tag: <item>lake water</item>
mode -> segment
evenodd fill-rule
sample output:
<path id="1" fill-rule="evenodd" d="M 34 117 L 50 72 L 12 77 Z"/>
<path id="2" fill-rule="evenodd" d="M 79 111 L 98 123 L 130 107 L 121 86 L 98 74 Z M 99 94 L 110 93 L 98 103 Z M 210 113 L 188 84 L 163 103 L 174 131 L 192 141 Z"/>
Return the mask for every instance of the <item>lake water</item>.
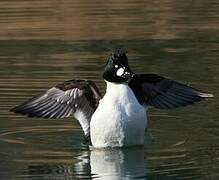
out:
<path id="1" fill-rule="evenodd" d="M 106 179 L 219 179 L 219 105 L 218 101 L 219 87 L 219 0 L 191 0 L 185 1 L 163 0 L 152 1 L 146 0 L 117 0 L 104 1 L 98 0 L 91 1 L 85 0 L 42 0 L 18 0 L 2 1 L 0 3 L 0 144 L 0 179 L 45 179 Z M 26 117 L 11 113 L 9 109 L 21 103 L 31 97 L 61 82 L 71 79 L 89 79 L 95 81 L 103 94 L 106 86 L 101 76 L 107 55 L 116 47 L 122 47 L 127 50 L 131 68 L 138 73 L 156 73 L 193 86 L 204 91 L 213 93 L 215 98 L 194 105 L 173 110 L 158 110 L 153 108 L 149 108 L 149 126 L 145 136 L 145 146 L 132 148 L 101 150 L 90 150 L 81 144 L 83 136 L 81 128 L 74 118 L 49 120 Z"/>

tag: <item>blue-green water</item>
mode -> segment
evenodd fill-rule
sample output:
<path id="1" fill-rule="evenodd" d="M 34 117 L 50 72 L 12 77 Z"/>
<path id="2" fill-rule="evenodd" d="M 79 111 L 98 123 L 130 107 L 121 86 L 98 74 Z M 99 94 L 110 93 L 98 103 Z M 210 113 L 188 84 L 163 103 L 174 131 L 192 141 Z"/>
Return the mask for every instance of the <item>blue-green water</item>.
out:
<path id="1" fill-rule="evenodd" d="M 219 4 L 216 0 L 182 1 L 131 1 L 127 0 L 117 1 L 72 1 L 68 0 L 60 1 L 18 1 L 0 1 L 0 124 L 0 179 L 124 179 L 219 179 L 219 110 L 218 98 L 219 92 L 219 35 L 219 15 L 218 10 Z M 145 146 L 141 148 L 137 147 L 133 148 L 101 150 L 90 150 L 82 145 L 82 131 L 77 122 L 73 118 L 57 120 L 33 119 L 11 113 L 8 110 L 18 104 L 60 82 L 71 79 L 87 79 L 94 80 L 103 94 L 105 90 L 105 83 L 101 77 L 102 69 L 105 64 L 105 58 L 115 47 L 123 47 L 127 50 L 131 68 L 138 73 L 156 73 L 179 81 L 214 94 L 215 98 L 190 106 L 173 110 L 158 110 L 153 108 L 149 108 L 149 126 L 145 136 Z"/>

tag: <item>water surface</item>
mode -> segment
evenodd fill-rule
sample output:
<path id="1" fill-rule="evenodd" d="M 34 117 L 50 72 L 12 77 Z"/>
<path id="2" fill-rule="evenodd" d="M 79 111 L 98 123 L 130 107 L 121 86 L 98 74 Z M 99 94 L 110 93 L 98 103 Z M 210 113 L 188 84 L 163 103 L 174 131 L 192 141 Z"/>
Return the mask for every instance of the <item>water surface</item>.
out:
<path id="1" fill-rule="evenodd" d="M 40 1 L 13 0 L 0 2 L 0 123 L 0 179 L 7 179 L 136 179 L 219 179 L 219 110 L 218 98 L 219 92 L 219 35 L 219 15 L 218 11 L 219 3 L 215 0 L 176 1 L 172 0 L 161 1 L 125 0 L 118 1 L 112 0 L 104 2 L 97 0 L 91 2 L 86 0 L 80 1 L 54 1 L 48 0 Z M 145 136 L 145 146 L 121 149 L 97 150 L 90 150 L 81 144 L 83 136 L 81 128 L 73 118 L 57 120 L 49 120 L 26 117 L 11 113 L 9 109 L 20 103 L 60 82 L 71 79 L 89 79 L 95 81 L 103 94 L 105 90 L 105 84 L 101 77 L 102 70 L 105 64 L 105 58 L 115 47 L 123 47 L 127 50 L 131 68 L 138 73 L 157 73 L 214 94 L 215 98 L 192 106 L 171 110 L 158 110 L 153 108 L 149 108 L 149 127 Z"/>

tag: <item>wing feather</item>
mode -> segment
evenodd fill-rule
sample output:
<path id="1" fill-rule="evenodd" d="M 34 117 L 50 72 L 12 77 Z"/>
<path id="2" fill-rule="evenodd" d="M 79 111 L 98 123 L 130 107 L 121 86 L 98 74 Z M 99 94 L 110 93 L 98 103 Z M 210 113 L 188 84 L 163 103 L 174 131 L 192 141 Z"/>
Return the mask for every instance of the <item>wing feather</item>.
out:
<path id="1" fill-rule="evenodd" d="M 13 112 L 27 115 L 30 117 L 54 118 L 64 118 L 68 117 L 73 116 L 78 120 L 82 127 L 87 137 L 89 133 L 90 120 L 93 113 L 97 107 L 101 98 L 101 96 L 96 85 L 92 81 L 80 80 L 70 80 L 51 88 L 41 95 L 35 97 L 12 109 Z"/>
<path id="2" fill-rule="evenodd" d="M 178 107 L 183 106 L 189 105 L 207 98 L 213 97 L 213 95 L 211 94 L 205 93 L 200 91 L 196 89 L 181 83 L 153 74 L 144 74 L 140 75 L 136 75 L 130 80 L 129 85 L 133 91 L 140 104 L 146 106 L 150 105 L 161 109 L 170 109 Z"/>

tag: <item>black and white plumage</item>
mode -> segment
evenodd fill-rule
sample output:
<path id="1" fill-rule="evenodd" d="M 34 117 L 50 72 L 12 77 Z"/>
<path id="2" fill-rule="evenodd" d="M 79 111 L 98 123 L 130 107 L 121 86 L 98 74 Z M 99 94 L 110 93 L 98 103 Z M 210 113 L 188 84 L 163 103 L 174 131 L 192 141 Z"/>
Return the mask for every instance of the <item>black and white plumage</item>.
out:
<path id="1" fill-rule="evenodd" d="M 212 94 L 205 93 L 191 87 L 163 77 L 153 74 L 134 74 L 128 65 L 127 55 L 119 49 L 109 56 L 104 70 L 103 77 L 107 83 L 106 93 L 103 98 L 100 93 L 94 82 L 83 80 L 71 80 L 55 86 L 48 90 L 43 94 L 35 97 L 24 103 L 12 109 L 13 112 L 18 113 L 25 114 L 31 117 L 54 118 L 63 118 L 73 116 L 78 120 L 84 132 L 85 136 L 89 138 L 91 134 L 91 141 L 94 147 L 106 147 L 138 145 L 142 145 L 144 141 L 144 131 L 147 126 L 146 117 L 146 111 L 148 106 L 152 106 L 161 109 L 170 109 L 179 107 L 189 105 L 207 98 L 213 97 Z"/>

